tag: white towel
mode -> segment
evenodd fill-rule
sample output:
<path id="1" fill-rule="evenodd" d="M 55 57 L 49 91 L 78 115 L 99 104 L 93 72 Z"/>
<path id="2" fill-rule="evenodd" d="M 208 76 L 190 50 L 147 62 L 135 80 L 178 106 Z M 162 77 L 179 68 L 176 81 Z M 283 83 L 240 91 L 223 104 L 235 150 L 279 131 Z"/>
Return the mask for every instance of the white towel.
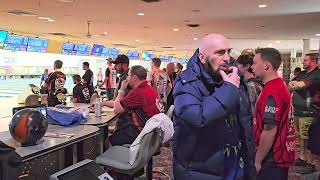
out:
<path id="1" fill-rule="evenodd" d="M 145 125 L 143 129 L 133 143 L 131 144 L 130 149 L 130 159 L 129 163 L 132 165 L 133 165 L 136 159 L 142 138 L 143 136 L 157 128 L 161 129 L 163 137 L 163 143 L 171 139 L 174 133 L 173 124 L 171 120 L 166 114 L 162 113 L 155 115 L 148 120 Z"/>

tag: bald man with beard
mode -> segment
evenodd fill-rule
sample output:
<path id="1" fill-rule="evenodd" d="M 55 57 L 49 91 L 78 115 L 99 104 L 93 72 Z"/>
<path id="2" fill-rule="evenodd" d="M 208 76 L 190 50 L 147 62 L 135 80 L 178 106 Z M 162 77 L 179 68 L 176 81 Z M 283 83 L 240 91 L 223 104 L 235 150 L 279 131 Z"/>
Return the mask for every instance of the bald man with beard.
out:
<path id="1" fill-rule="evenodd" d="M 210 34 L 202 39 L 197 50 L 188 62 L 187 69 L 177 76 L 173 92 L 175 109 L 173 118 L 175 126 L 175 131 L 173 143 L 173 155 L 174 159 L 173 164 L 174 176 L 176 180 L 220 180 L 253 179 L 252 173 L 254 169 L 254 161 L 252 154 L 255 150 L 252 146 L 252 135 L 251 131 L 252 123 L 252 118 L 249 98 L 247 93 L 243 90 L 237 68 L 229 65 L 232 63 L 230 56 L 231 47 L 228 40 L 222 34 Z"/>

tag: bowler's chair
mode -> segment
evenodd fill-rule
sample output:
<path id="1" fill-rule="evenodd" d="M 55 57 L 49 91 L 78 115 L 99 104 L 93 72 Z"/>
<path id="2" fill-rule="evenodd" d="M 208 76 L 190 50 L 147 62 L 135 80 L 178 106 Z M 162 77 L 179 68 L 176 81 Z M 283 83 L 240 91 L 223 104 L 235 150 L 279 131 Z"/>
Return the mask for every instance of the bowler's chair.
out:
<path id="1" fill-rule="evenodd" d="M 96 163 L 112 168 L 115 171 L 124 174 L 131 175 L 131 176 L 135 174 L 146 165 L 151 160 L 153 155 L 158 151 L 161 143 L 161 133 L 160 129 L 156 129 L 146 134 L 142 137 L 140 145 L 136 159 L 133 164 L 134 165 L 129 164 L 130 156 L 130 148 L 123 146 L 113 146 L 104 153 L 96 158 Z M 147 177 L 152 177 L 152 167 L 148 169 L 147 173 Z"/>
<path id="2" fill-rule="evenodd" d="M 35 94 L 31 94 L 33 95 L 29 95 L 26 99 L 25 102 L 25 106 L 31 106 L 40 105 L 39 98 L 39 96 Z"/>

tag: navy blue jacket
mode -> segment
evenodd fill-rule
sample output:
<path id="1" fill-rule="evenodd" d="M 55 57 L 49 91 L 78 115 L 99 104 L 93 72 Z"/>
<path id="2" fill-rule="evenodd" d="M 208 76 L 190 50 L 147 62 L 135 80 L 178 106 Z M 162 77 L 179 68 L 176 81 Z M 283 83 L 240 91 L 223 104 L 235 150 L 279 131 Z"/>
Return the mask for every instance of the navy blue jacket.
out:
<path id="1" fill-rule="evenodd" d="M 251 176 L 254 174 L 254 143 L 252 133 L 252 116 L 249 98 L 243 85 L 239 88 L 228 82 L 215 82 L 204 69 L 198 58 L 198 49 L 188 62 L 187 69 L 176 78 L 175 86 L 173 91 L 174 101 L 174 125 L 175 131 L 173 139 L 173 165 L 174 175 L 176 180 L 219 180 L 224 178 L 224 149 L 226 140 L 233 140 L 229 137 L 225 137 L 225 127 L 226 119 L 231 114 L 235 114 L 240 120 L 240 131 L 238 139 L 241 139 L 244 143 L 241 149 L 244 158 L 246 175 Z"/>

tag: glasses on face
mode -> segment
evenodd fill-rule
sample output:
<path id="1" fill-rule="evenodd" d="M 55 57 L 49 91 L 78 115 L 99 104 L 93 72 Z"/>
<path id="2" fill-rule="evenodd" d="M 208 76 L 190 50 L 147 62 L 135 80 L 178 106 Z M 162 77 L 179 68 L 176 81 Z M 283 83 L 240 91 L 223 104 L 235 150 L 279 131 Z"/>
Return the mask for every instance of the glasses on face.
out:
<path id="1" fill-rule="evenodd" d="M 229 56 L 230 54 L 232 49 L 231 48 L 229 49 L 221 49 L 214 52 L 214 54 L 219 55 L 217 56 L 222 56 L 226 54 L 226 52 Z"/>

